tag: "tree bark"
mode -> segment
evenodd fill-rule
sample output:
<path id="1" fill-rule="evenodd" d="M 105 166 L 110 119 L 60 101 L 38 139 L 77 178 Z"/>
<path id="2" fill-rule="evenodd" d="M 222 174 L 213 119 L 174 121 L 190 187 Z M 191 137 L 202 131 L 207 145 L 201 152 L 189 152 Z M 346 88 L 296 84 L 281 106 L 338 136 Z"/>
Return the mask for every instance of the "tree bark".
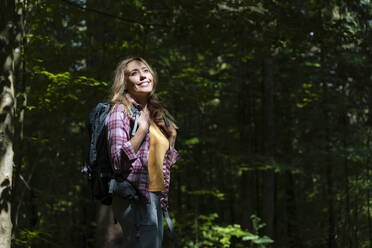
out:
<path id="1" fill-rule="evenodd" d="M 17 1 L 11 0 L 3 0 L 0 5 L 2 12 L 0 16 L 0 62 L 1 66 L 0 81 L 1 98 L 0 103 L 0 189 L 1 193 L 0 198 L 0 247 L 11 247 L 11 232 L 12 228 L 11 215 L 11 204 L 10 200 L 12 184 L 13 155 L 14 123 L 14 118 L 16 103 L 14 88 L 15 82 L 15 75 L 20 53 L 17 42 L 18 43 L 21 36 L 18 34 L 19 28 L 18 15 L 16 11 Z"/>

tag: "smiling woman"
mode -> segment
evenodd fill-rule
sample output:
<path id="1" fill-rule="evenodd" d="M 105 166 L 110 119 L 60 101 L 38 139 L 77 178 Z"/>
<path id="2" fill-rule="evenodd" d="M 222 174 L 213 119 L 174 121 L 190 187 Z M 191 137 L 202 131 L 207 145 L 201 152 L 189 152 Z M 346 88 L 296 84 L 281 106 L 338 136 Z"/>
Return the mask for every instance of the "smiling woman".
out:
<path id="1" fill-rule="evenodd" d="M 177 131 L 173 120 L 168 121 L 167 117 L 168 113 L 155 94 L 157 78 L 150 66 L 143 58 L 135 57 L 121 61 L 116 70 L 114 83 L 112 89 L 112 100 L 113 106 L 106 119 L 106 123 L 108 131 L 108 136 L 112 165 L 118 184 L 126 182 L 126 187 L 133 187 L 139 196 L 139 200 L 127 199 L 120 194 L 113 194 L 112 206 L 115 217 L 119 222 L 123 231 L 125 247 L 162 247 L 163 229 L 163 211 L 167 209 L 171 166 L 180 157 L 174 147 Z M 129 130 L 134 119 L 130 111 L 133 105 L 140 113 L 138 121 L 138 129 L 132 138 Z"/>
<path id="2" fill-rule="evenodd" d="M 146 105 L 147 95 L 151 93 L 153 89 L 153 76 L 148 67 L 143 62 L 136 60 L 127 63 L 128 84 L 127 89 L 129 93 L 136 101 L 142 105 Z"/>

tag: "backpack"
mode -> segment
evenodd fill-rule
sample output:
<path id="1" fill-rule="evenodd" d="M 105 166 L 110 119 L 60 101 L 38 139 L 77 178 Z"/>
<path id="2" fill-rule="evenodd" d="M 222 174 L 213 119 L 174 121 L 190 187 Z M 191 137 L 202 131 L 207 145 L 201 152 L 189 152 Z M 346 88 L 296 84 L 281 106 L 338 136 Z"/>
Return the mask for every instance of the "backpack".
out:
<path id="1" fill-rule="evenodd" d="M 107 128 L 105 122 L 106 118 L 112 107 L 110 103 L 99 103 L 89 112 L 89 117 L 86 124 L 88 131 L 90 143 L 89 144 L 89 158 L 85 160 L 83 169 L 81 171 L 86 177 L 91 189 L 92 197 L 105 205 L 111 205 L 112 201 L 112 192 L 110 192 L 110 182 L 112 186 L 114 174 L 110 159 L 110 154 L 107 139 Z M 131 113 L 135 118 L 134 125 L 130 127 L 130 138 L 134 135 L 137 128 L 137 124 L 139 112 L 132 104 Z"/>

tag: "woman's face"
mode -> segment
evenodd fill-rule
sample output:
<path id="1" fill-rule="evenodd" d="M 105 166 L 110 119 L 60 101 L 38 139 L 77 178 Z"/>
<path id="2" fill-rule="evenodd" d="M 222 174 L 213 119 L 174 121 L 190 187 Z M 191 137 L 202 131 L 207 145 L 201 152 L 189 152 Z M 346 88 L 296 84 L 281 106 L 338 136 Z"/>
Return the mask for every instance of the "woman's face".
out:
<path id="1" fill-rule="evenodd" d="M 148 96 L 151 92 L 153 88 L 153 77 L 149 69 L 145 64 L 140 61 L 136 60 L 132 61 L 127 64 L 127 89 L 130 95 L 134 96 L 135 97 L 144 97 Z"/>

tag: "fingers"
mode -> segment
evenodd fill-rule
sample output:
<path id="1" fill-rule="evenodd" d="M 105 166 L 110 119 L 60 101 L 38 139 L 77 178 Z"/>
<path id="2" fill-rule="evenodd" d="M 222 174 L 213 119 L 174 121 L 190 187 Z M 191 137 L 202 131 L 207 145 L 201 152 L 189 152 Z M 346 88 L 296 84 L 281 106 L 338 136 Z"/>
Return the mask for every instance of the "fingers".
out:
<path id="1" fill-rule="evenodd" d="M 162 128 L 166 131 L 168 132 L 167 128 L 164 122 L 156 122 L 157 126 L 161 127 Z"/>
<path id="2" fill-rule="evenodd" d="M 150 124 L 150 114 L 148 109 L 147 106 L 141 110 L 140 120 L 141 122 L 143 121 L 145 125 L 149 126 Z"/>
<path id="3" fill-rule="evenodd" d="M 163 119 L 162 118 L 158 118 L 153 120 L 158 124 L 163 123 L 161 124 L 165 124 Z"/>
<path id="4" fill-rule="evenodd" d="M 165 123 L 163 118 L 157 118 L 155 119 L 154 120 L 154 121 L 157 125 L 165 128 L 166 127 L 166 123 Z"/>

